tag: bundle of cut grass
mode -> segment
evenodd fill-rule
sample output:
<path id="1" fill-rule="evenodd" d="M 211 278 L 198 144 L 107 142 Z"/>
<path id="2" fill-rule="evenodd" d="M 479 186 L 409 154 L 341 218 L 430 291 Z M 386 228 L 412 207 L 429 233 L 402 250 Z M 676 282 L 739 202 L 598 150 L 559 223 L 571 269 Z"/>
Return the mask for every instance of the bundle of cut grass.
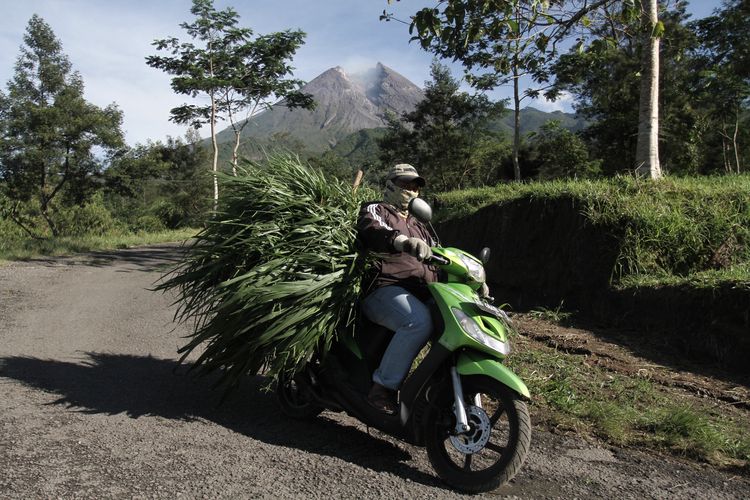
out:
<path id="1" fill-rule="evenodd" d="M 218 384 L 233 389 L 242 377 L 263 371 L 272 377 L 299 369 L 312 354 L 327 352 L 339 329 L 353 321 L 353 305 L 359 294 L 364 265 L 355 250 L 356 220 L 360 203 L 375 196 L 372 191 L 360 190 L 354 193 L 352 187 L 324 177 L 322 173 L 303 164 L 294 156 L 274 155 L 263 165 L 245 162 L 238 177 L 225 176 L 219 212 L 190 246 L 185 260 L 158 285 L 157 289 L 177 291 L 177 320 L 195 322 L 195 330 L 187 344 L 180 349 L 183 362 L 196 348 L 205 347 L 193 366 L 203 373 L 222 372 Z"/>

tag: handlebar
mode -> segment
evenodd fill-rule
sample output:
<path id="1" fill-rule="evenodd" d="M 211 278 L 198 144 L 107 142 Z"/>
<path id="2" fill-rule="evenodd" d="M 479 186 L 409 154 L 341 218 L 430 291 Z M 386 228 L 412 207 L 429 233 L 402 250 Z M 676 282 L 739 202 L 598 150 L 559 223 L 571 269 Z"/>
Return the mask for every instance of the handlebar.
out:
<path id="1" fill-rule="evenodd" d="M 450 260 L 440 256 L 436 255 L 433 254 L 430 258 L 426 259 L 426 263 L 429 264 L 437 264 L 446 265 L 450 263 Z"/>

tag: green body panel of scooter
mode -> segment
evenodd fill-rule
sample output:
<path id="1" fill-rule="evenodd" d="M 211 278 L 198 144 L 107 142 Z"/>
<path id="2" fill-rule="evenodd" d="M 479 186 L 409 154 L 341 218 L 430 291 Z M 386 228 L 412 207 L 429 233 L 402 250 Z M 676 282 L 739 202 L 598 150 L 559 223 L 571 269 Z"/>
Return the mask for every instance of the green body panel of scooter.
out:
<path id="1" fill-rule="evenodd" d="M 527 387 L 519 377 L 504 365 L 497 360 L 486 357 L 475 352 L 467 351 L 461 353 L 458 358 L 456 367 L 459 374 L 463 376 L 476 375 L 484 375 L 495 379 L 502 383 L 523 397 L 530 399 L 530 393 Z"/>
<path id="2" fill-rule="evenodd" d="M 501 363 L 504 355 L 473 338 L 463 330 L 453 310 L 458 309 L 475 321 L 486 334 L 507 345 L 508 340 L 506 329 L 499 320 L 476 307 L 479 300 L 476 291 L 482 283 L 459 281 L 452 278 L 461 272 L 450 272 L 455 267 L 456 271 L 465 268 L 458 258 L 459 252 L 474 259 L 471 255 L 455 248 L 434 248 L 433 252 L 451 261 L 449 264 L 440 266 L 448 275 L 447 282 L 428 283 L 428 288 L 435 300 L 445 324 L 443 332 L 437 341 L 451 352 L 460 352 L 457 362 L 457 372 L 462 375 L 486 375 L 497 380 L 524 397 L 529 398 L 531 393 L 519 377 Z"/>

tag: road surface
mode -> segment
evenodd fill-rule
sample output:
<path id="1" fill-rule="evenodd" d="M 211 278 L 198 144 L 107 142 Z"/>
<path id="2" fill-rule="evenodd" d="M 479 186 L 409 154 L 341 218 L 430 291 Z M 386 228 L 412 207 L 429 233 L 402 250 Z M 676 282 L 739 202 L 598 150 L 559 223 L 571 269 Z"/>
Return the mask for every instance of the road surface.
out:
<path id="1" fill-rule="evenodd" d="M 265 381 L 260 377 L 249 380 L 242 393 L 219 406 L 220 395 L 211 389 L 211 380 L 194 378 L 175 360 L 188 327 L 173 324 L 172 297 L 149 290 L 166 269 L 180 259 L 177 247 L 168 245 L 65 258 L 10 263 L 0 266 L 0 498 L 452 498 L 462 496 L 445 487 L 435 476 L 422 449 L 393 440 L 344 415 L 326 412 L 309 423 L 289 420 L 279 413 L 272 395 L 260 390 Z M 483 496 L 522 498 L 749 498 L 749 479 L 670 457 L 621 449 L 535 430 L 528 460 L 513 482 Z"/>

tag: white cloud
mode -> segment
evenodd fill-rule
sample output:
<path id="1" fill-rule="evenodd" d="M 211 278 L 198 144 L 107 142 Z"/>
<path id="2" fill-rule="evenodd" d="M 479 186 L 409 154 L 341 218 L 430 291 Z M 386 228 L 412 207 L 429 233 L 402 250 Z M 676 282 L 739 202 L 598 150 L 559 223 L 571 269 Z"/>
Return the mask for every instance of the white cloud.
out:
<path id="1" fill-rule="evenodd" d="M 529 101 L 528 106 L 533 107 L 542 111 L 549 112 L 560 111 L 570 113 L 574 112 L 573 105 L 575 101 L 574 97 L 569 92 L 562 92 L 560 96 L 554 101 L 549 100 L 543 96 L 539 98 Z"/>

